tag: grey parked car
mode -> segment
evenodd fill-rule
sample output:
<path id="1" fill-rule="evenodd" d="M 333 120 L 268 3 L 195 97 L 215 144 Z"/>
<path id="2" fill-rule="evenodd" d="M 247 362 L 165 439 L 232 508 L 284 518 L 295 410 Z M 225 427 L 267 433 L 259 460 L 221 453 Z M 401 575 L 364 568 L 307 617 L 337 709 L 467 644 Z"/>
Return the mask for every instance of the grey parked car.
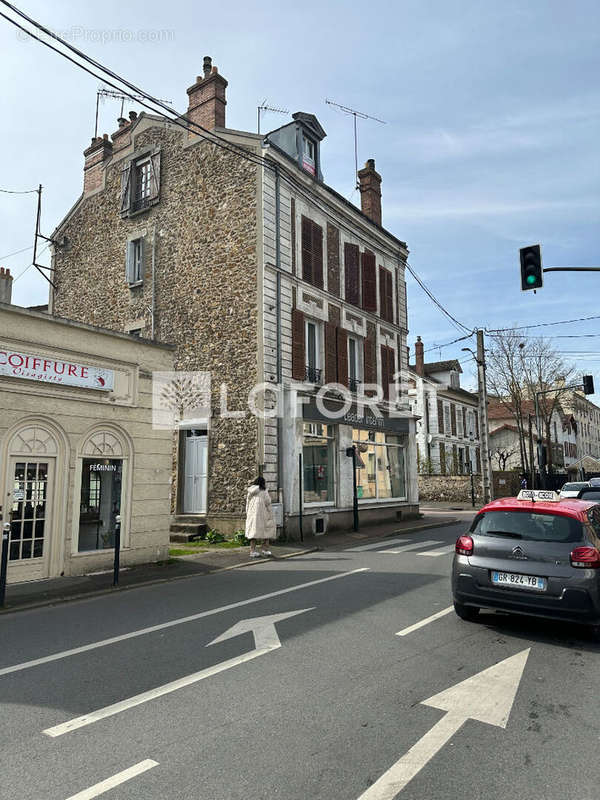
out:
<path id="1" fill-rule="evenodd" d="M 475 517 L 468 533 L 457 539 L 452 571 L 452 590 L 456 613 L 463 619 L 475 620 L 481 608 L 486 608 L 589 624 L 600 634 L 600 501 L 592 502 L 576 499 L 561 500 L 552 492 L 523 490 L 517 498 L 505 498 L 486 505 Z"/>

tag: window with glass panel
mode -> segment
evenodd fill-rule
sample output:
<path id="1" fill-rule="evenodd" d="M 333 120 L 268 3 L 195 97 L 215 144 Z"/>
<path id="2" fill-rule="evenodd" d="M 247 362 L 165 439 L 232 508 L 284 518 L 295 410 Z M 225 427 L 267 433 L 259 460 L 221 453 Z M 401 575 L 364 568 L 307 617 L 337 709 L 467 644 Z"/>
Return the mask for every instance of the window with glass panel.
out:
<path id="1" fill-rule="evenodd" d="M 83 458 L 82 463 L 82 472 L 80 500 L 78 552 L 110 548 L 114 547 L 115 521 L 121 510 L 122 468 L 122 459 L 99 459 Z"/>
<path id="2" fill-rule="evenodd" d="M 353 442 L 356 447 L 357 455 L 357 492 L 359 499 L 406 499 L 406 483 L 405 454 L 406 438 L 381 431 L 373 431 L 354 429 L 353 434 Z"/>
<path id="3" fill-rule="evenodd" d="M 9 561 L 19 561 L 42 557 L 44 553 L 44 540 L 46 517 L 48 482 L 48 463 L 22 461 L 15 464 L 12 498 L 9 546 Z"/>
<path id="4" fill-rule="evenodd" d="M 303 452 L 303 494 L 305 503 L 333 502 L 335 498 L 335 428 L 329 425 L 318 423 L 304 423 Z"/>
<path id="5" fill-rule="evenodd" d="M 312 383 L 320 384 L 322 372 L 321 368 L 320 345 L 320 331 L 318 323 L 307 320 L 305 328 L 306 371 L 306 380 Z"/>

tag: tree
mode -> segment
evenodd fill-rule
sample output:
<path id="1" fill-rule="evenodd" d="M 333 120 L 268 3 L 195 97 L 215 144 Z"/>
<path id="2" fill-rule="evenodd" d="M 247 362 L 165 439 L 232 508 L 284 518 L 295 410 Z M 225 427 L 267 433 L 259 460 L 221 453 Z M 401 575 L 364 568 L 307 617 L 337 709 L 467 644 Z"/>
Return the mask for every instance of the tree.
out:
<path id="1" fill-rule="evenodd" d="M 492 453 L 492 458 L 495 458 L 498 464 L 499 470 L 504 471 L 506 470 L 506 463 L 511 457 L 517 453 L 517 449 L 516 447 L 512 449 L 507 448 L 497 447 Z"/>

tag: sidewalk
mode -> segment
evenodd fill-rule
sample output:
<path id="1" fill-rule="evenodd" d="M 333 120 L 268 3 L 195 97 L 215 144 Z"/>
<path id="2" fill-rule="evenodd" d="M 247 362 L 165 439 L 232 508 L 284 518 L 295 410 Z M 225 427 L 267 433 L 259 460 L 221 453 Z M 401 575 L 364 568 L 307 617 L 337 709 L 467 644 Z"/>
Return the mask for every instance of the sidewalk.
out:
<path id="1" fill-rule="evenodd" d="M 420 519 L 373 526 L 354 532 L 338 532 L 317 536 L 305 536 L 303 542 L 276 542 L 271 545 L 273 558 L 249 559 L 249 547 L 222 550 L 217 548 L 196 555 L 173 558 L 166 562 L 142 565 L 121 569 L 118 588 L 112 586 L 113 570 L 82 576 L 64 577 L 7 585 L 5 607 L 0 609 L 0 614 L 110 593 L 247 566 L 256 566 L 269 561 L 288 558 L 320 550 L 334 550 L 359 544 L 367 541 L 451 524 L 459 520 L 448 513 L 425 513 Z"/>

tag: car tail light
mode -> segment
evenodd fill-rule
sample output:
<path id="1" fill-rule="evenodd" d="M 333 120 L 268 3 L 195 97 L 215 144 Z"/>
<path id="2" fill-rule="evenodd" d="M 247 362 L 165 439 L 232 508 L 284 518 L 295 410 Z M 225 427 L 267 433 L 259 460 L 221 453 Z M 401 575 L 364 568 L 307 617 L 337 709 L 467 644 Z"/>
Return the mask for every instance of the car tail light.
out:
<path id="1" fill-rule="evenodd" d="M 455 551 L 457 554 L 469 556 L 473 554 L 473 539 L 468 535 L 462 535 L 457 539 L 455 547 Z"/>
<path id="2" fill-rule="evenodd" d="M 576 548 L 570 553 L 571 566 L 578 568 L 600 568 L 600 552 L 595 547 L 589 546 L 581 546 Z"/>

